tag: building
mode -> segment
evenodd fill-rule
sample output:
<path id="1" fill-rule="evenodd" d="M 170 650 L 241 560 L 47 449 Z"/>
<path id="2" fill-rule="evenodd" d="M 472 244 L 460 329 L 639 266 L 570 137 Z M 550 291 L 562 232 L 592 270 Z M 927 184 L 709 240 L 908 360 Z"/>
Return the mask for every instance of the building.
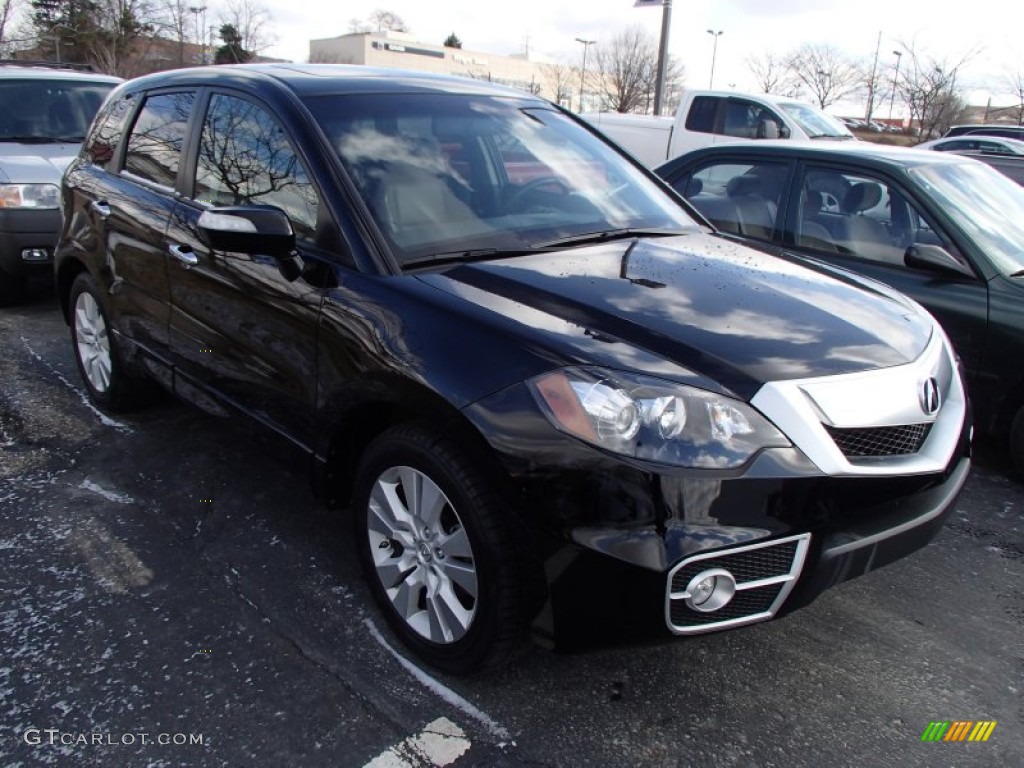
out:
<path id="1" fill-rule="evenodd" d="M 505 56 L 419 42 L 410 34 L 387 30 L 377 33 L 356 33 L 310 41 L 309 59 L 310 63 L 343 63 L 447 74 L 485 80 L 530 92 L 570 108 L 579 108 L 579 69 L 528 53 Z M 583 101 L 586 111 L 600 108 L 597 94 L 585 92 Z"/>

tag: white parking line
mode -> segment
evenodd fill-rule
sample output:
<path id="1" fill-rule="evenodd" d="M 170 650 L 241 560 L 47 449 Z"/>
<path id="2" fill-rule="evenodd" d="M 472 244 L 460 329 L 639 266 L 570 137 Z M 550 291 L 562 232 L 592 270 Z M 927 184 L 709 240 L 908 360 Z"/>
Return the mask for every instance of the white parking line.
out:
<path id="1" fill-rule="evenodd" d="M 440 768 L 451 765 L 462 755 L 470 749 L 471 744 L 466 735 L 458 726 L 446 718 L 441 717 L 426 725 L 421 732 L 409 737 L 385 751 L 366 764 L 363 768 Z"/>
<path id="2" fill-rule="evenodd" d="M 363 620 L 374 639 L 397 660 L 400 664 L 422 684 L 442 699 L 475 719 L 483 725 L 495 736 L 502 739 L 509 739 L 509 732 L 476 706 L 428 674 L 396 651 L 387 641 L 368 617 Z"/>
<path id="3" fill-rule="evenodd" d="M 67 387 L 78 396 L 82 403 L 95 414 L 99 421 L 105 425 L 126 433 L 132 433 L 131 429 L 128 425 L 111 418 L 99 410 L 90 402 L 86 393 L 77 388 L 59 371 L 34 350 L 25 336 L 21 336 L 21 341 L 28 352 L 48 369 Z"/>

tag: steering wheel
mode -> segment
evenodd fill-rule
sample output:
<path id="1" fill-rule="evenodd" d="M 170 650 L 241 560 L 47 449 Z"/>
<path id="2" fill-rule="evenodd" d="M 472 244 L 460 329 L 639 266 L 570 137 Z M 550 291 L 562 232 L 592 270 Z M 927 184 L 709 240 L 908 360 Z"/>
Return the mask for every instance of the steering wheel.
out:
<path id="1" fill-rule="evenodd" d="M 570 194 L 570 189 L 566 184 L 555 176 L 544 176 L 532 180 L 524 184 L 515 190 L 506 202 L 506 208 L 513 211 L 523 207 L 523 203 L 528 196 L 538 189 L 548 186 L 553 186 L 558 188 L 563 195 Z"/>

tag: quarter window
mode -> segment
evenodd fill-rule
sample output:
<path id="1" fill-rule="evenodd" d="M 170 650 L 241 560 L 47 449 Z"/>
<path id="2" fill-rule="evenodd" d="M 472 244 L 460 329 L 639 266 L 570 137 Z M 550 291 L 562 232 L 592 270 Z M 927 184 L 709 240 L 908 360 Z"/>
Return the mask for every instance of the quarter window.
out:
<path id="1" fill-rule="evenodd" d="M 136 176 L 164 186 L 174 188 L 187 126 L 195 97 L 193 92 L 159 94 L 146 99 L 129 137 L 124 169 Z"/>
<path id="2" fill-rule="evenodd" d="M 127 95 L 108 104 L 97 120 L 97 128 L 90 138 L 85 156 L 91 164 L 106 170 L 111 166 L 128 118 L 131 112 L 132 100 L 131 95 Z"/>
<path id="3" fill-rule="evenodd" d="M 315 188 L 281 126 L 265 109 L 249 101 L 216 93 L 212 98 L 202 131 L 193 198 L 215 206 L 228 205 L 265 204 L 277 206 L 287 213 L 299 238 L 313 239 L 316 227 L 319 202 Z"/>

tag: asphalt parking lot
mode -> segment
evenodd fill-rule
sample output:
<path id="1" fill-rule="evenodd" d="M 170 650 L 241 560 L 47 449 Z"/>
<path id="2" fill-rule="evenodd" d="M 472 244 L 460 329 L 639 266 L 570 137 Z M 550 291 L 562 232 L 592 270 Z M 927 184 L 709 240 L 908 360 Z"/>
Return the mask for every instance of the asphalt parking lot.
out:
<path id="1" fill-rule="evenodd" d="M 303 466 L 273 445 L 172 399 L 129 417 L 103 415 L 88 405 L 72 359 L 66 329 L 51 295 L 42 289 L 29 303 L 0 311 L 0 757 L 2 766 L 459 766 L 1020 766 L 1024 758 L 1024 486 L 1007 478 L 999 456 L 983 449 L 950 523 L 929 547 L 893 565 L 831 590 L 810 607 L 776 622 L 669 644 L 564 656 L 537 649 L 503 672 L 471 679 L 449 678 L 413 664 L 380 620 L 360 579 L 343 520 L 313 499 Z M 931 721 L 996 721 L 986 742 L 921 742 Z"/>

